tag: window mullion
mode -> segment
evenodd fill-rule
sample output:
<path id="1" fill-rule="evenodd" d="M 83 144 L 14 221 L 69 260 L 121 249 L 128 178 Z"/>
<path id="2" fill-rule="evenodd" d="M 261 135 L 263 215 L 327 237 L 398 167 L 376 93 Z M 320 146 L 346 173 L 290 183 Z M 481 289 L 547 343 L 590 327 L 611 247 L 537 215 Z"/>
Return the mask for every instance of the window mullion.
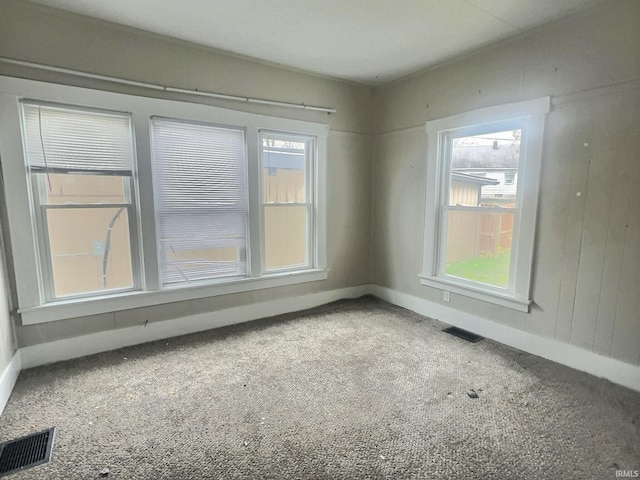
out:
<path id="1" fill-rule="evenodd" d="M 151 146 L 149 126 L 149 117 L 145 115 L 132 115 L 137 162 L 138 201 L 136 202 L 139 221 L 136 227 L 140 241 L 140 254 L 138 258 L 140 266 L 142 287 L 146 290 L 160 290 L 160 280 L 156 231 L 156 217 L 152 176 Z"/>
<path id="2" fill-rule="evenodd" d="M 314 257 L 315 245 L 314 223 L 313 216 L 313 211 L 312 204 L 306 202 L 306 216 L 307 220 L 306 225 L 306 245 L 307 243 L 305 263 L 313 268 L 317 262 Z"/>
<path id="3" fill-rule="evenodd" d="M 133 289 L 140 289 L 142 286 L 144 281 L 143 270 L 142 272 L 143 265 L 141 259 L 141 247 L 139 239 L 139 230 L 138 213 L 135 208 L 135 204 L 131 203 L 132 198 L 129 198 L 130 204 L 125 207 L 127 212 L 127 217 L 129 224 L 129 237 L 131 257 L 132 279 Z M 129 179 L 128 183 L 133 189 L 133 179 Z"/>
<path id="4" fill-rule="evenodd" d="M 264 270 L 264 250 L 263 233 L 264 217 L 262 201 L 262 184 L 261 165 L 258 129 L 254 127 L 249 127 L 246 131 L 248 171 L 247 169 L 248 181 L 248 197 L 249 215 L 248 219 L 249 225 L 249 252 L 247 252 L 249 264 L 249 274 L 252 278 L 261 276 Z"/>
<path id="5" fill-rule="evenodd" d="M 315 202 L 315 165 L 316 161 L 315 142 L 313 139 L 306 142 L 305 151 L 305 201 L 307 205 L 306 212 L 306 254 L 305 263 L 311 267 L 315 267 L 318 262 L 315 256 L 316 246 L 315 223 L 315 213 L 312 207 Z"/>
<path id="6" fill-rule="evenodd" d="M 437 251 L 436 260 L 436 275 L 440 276 L 444 274 L 446 259 L 446 241 L 448 233 L 448 225 L 449 211 L 445 202 L 440 210 L 438 230 L 438 238 L 436 246 Z"/>
<path id="7" fill-rule="evenodd" d="M 132 206 L 131 203 L 73 203 L 71 204 L 42 204 L 41 207 L 43 210 L 66 209 L 107 209 L 118 208 L 123 207 L 128 209 Z"/>
<path id="8" fill-rule="evenodd" d="M 327 137 L 323 135 L 318 135 L 313 142 L 313 163 L 312 168 L 313 176 L 312 180 L 313 192 L 313 228 L 314 242 L 312 256 L 315 268 L 324 269 L 327 265 L 326 224 L 326 164 L 325 160 L 327 155 Z"/>

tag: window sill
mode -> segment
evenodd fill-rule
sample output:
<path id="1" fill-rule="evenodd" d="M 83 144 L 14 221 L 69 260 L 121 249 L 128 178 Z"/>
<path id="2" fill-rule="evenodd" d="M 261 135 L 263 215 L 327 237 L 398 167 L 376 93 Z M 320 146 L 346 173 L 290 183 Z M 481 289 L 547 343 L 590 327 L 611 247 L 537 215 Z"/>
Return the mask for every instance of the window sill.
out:
<path id="1" fill-rule="evenodd" d="M 421 279 L 421 284 L 427 286 L 431 287 L 491 303 L 523 312 L 528 313 L 530 305 L 532 301 L 528 299 L 522 299 L 506 294 L 502 294 L 486 290 L 475 289 L 438 277 L 419 275 Z"/>
<path id="2" fill-rule="evenodd" d="M 163 290 L 126 292 L 96 297 L 57 301 L 35 307 L 31 307 L 17 310 L 21 316 L 23 325 L 44 323 L 59 320 L 137 308 L 155 305 L 244 292 L 323 280 L 327 280 L 327 270 L 311 269 L 302 271 L 266 274 L 258 278 L 245 278 L 230 280 L 226 279 L 218 283 L 194 286 L 174 286 Z"/>

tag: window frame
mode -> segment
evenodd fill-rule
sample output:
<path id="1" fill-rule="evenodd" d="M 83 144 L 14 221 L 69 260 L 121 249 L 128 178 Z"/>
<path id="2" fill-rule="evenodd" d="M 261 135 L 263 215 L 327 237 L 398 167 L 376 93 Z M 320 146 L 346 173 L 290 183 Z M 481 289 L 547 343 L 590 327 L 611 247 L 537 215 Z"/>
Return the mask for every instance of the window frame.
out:
<path id="1" fill-rule="evenodd" d="M 260 175 L 260 205 L 261 247 L 261 271 L 264 275 L 268 275 L 315 268 L 317 261 L 315 253 L 317 249 L 316 224 L 315 218 L 316 214 L 316 187 L 315 183 L 317 158 L 316 138 L 311 136 L 265 129 L 260 129 L 258 133 L 260 153 L 259 157 L 260 163 L 259 167 Z M 305 143 L 304 175 L 305 197 L 305 203 L 294 202 L 290 205 L 307 205 L 306 235 L 307 243 L 305 250 L 305 264 L 268 269 L 266 263 L 265 205 L 271 205 L 264 202 L 264 174 L 262 138 L 264 134 L 278 140 L 297 140 L 301 143 Z M 285 205 L 279 203 L 275 205 Z"/>
<path id="2" fill-rule="evenodd" d="M 132 165 L 129 175 L 118 174 L 111 170 L 91 170 L 84 171 L 69 169 L 67 174 L 116 176 L 123 179 L 123 189 L 128 202 L 113 204 L 92 204 L 88 203 L 76 204 L 49 204 L 42 201 L 44 184 L 43 176 L 48 173 L 32 171 L 25 153 L 25 162 L 28 180 L 28 187 L 33 215 L 33 230 L 36 237 L 36 254 L 38 258 L 38 266 L 42 280 L 40 286 L 41 296 L 46 303 L 96 297 L 140 290 L 141 284 L 140 242 L 138 232 L 138 209 L 137 205 L 138 189 L 135 181 L 136 163 L 135 141 L 132 120 L 127 112 L 46 101 L 40 101 L 29 98 L 19 99 L 21 130 L 25 131 L 25 120 L 22 109 L 24 105 L 57 107 L 73 111 L 102 113 L 103 114 L 128 116 L 132 151 Z M 126 287 L 56 296 L 53 267 L 53 257 L 50 246 L 49 229 L 46 210 L 51 209 L 62 210 L 80 208 L 120 208 L 125 208 L 127 215 L 131 261 L 132 286 Z M 24 151 L 27 151 L 25 134 L 21 138 Z"/>
<path id="3" fill-rule="evenodd" d="M 488 107 L 427 122 L 426 131 L 428 141 L 423 260 L 422 272 L 419 276 L 422 285 L 466 296 L 528 313 L 531 302 L 531 277 L 540 176 L 545 118 L 550 109 L 550 97 L 542 97 L 532 100 Z M 521 157 L 518 173 L 517 206 L 512 243 L 515 247 L 510 264 L 510 284 L 508 288 L 496 287 L 444 274 L 443 246 L 446 239 L 443 210 L 449 188 L 447 184 L 450 158 L 447 145 L 451 138 L 503 130 L 519 123 L 523 129 L 523 142 L 521 146 Z"/>
<path id="4" fill-rule="evenodd" d="M 522 145 L 527 145 L 526 122 L 524 118 L 520 117 L 480 125 L 468 126 L 438 131 L 438 161 L 441 167 L 439 180 L 441 184 L 440 190 L 442 194 L 438 200 L 438 229 L 439 233 L 436 250 L 437 260 L 436 276 L 448 282 L 468 288 L 480 290 L 492 293 L 496 295 L 513 295 L 516 279 L 516 261 L 520 247 L 518 240 L 520 232 L 523 189 L 519 187 L 516 192 L 516 207 L 475 207 L 451 205 L 449 200 L 451 192 L 452 156 L 452 144 L 455 139 L 518 129 L 522 131 Z M 482 283 L 446 274 L 445 269 L 445 262 L 449 212 L 456 211 L 474 211 L 492 213 L 514 213 L 512 240 L 512 251 L 509 272 L 509 284 L 507 288 Z M 526 154 L 520 154 L 519 167 L 525 169 L 526 161 Z"/>
<path id="5" fill-rule="evenodd" d="M 324 124 L 233 110 L 205 104 L 137 96 L 0 76 L 0 158 L 5 184 L 10 236 L 15 247 L 13 253 L 16 270 L 16 286 L 22 323 L 26 325 L 174 302 L 323 280 L 327 279 L 326 258 L 326 175 L 328 126 Z M 29 196 L 30 181 L 26 166 L 21 127 L 20 102 L 22 98 L 98 110 L 129 112 L 134 134 L 134 155 L 137 161 L 132 180 L 136 182 L 135 199 L 137 224 L 135 230 L 140 246 L 139 258 L 140 272 L 138 290 L 48 301 L 43 288 L 44 280 L 39 258 L 38 236 L 35 231 L 35 210 Z M 249 274 L 242 278 L 224 278 L 192 285 L 160 285 L 156 228 L 150 122 L 152 116 L 227 126 L 245 129 L 249 215 Z M 260 195 L 259 133 L 260 129 L 316 138 L 316 162 L 314 176 L 316 242 L 313 267 L 280 272 L 264 272 L 261 267 L 262 255 L 260 251 L 261 232 L 259 215 Z"/>

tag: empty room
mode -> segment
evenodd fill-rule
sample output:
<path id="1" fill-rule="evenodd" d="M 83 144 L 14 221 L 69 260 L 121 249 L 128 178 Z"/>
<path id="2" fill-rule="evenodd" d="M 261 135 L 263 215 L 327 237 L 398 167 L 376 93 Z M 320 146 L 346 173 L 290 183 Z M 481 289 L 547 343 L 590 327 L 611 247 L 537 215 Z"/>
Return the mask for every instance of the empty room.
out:
<path id="1" fill-rule="evenodd" d="M 137 0 L 0 0 L 0 476 L 15 479 L 345 479 L 378 478 L 471 479 L 640 479 L 640 1 L 634 0 Z"/>

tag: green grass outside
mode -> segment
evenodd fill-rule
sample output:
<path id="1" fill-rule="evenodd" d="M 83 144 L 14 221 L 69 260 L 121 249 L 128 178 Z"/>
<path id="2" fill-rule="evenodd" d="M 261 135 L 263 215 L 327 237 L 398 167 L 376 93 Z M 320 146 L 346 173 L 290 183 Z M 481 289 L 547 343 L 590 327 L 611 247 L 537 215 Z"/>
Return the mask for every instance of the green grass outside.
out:
<path id="1" fill-rule="evenodd" d="M 452 276 L 500 287 L 507 287 L 509 278 L 510 251 L 506 251 L 493 255 L 488 255 L 446 265 L 445 269 L 445 273 Z"/>

